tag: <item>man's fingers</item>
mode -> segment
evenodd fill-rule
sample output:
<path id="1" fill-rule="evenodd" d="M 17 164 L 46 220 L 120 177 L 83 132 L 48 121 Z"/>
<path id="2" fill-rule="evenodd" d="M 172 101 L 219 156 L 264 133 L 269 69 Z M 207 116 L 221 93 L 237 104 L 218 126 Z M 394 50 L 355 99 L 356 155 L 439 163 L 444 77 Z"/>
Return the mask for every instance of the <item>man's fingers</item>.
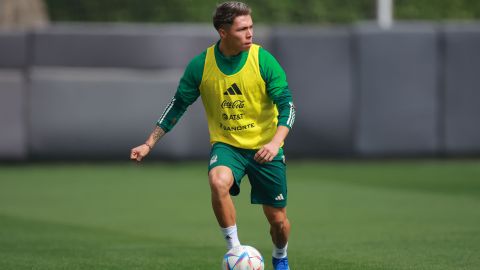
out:
<path id="1" fill-rule="evenodd" d="M 260 148 L 262 149 L 258 150 L 255 156 L 256 157 L 257 157 L 264 153 L 265 149 L 266 148 Z"/>
<path id="2" fill-rule="evenodd" d="M 262 147 L 259 151 L 258 150 L 253 159 L 259 163 L 271 162 L 274 158 L 275 156 L 272 151 L 265 147 Z"/>
<path id="3" fill-rule="evenodd" d="M 144 156 L 139 152 L 141 151 L 133 150 L 132 150 L 130 158 L 133 160 L 139 161 L 138 162 L 142 160 Z"/>
<path id="4" fill-rule="evenodd" d="M 269 155 L 270 157 L 269 151 L 265 148 L 263 148 L 257 152 L 254 159 L 258 162 L 260 163 L 264 163 L 269 160 Z"/>
<path id="5" fill-rule="evenodd" d="M 254 161 L 255 159 L 257 162 L 262 158 L 260 158 L 263 153 L 264 153 L 265 149 L 263 148 L 262 148 L 258 151 L 257 152 L 254 157 Z"/>
<path id="6" fill-rule="evenodd" d="M 130 159 L 136 159 L 138 154 L 136 151 L 132 150 L 131 153 Z"/>

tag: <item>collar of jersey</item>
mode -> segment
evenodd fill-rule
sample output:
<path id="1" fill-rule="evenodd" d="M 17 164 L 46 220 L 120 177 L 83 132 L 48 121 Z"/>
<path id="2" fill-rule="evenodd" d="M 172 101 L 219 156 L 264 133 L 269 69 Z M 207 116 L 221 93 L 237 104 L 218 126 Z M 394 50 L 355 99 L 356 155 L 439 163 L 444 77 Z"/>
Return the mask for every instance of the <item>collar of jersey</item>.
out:
<path id="1" fill-rule="evenodd" d="M 244 65 L 245 64 L 248 57 L 248 51 L 243 51 L 238 54 L 239 55 L 231 56 L 224 56 L 219 49 L 220 39 L 216 44 L 214 49 L 215 57 L 215 58 L 217 65 L 222 72 L 227 75 L 231 75 L 236 73 L 241 70 L 241 69 Z"/>

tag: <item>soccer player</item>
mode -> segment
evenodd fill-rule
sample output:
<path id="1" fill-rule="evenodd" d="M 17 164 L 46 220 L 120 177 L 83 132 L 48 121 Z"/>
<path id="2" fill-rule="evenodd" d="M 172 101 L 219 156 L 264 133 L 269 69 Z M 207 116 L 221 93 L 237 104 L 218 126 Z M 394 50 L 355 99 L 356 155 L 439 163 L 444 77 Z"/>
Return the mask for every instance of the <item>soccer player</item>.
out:
<path id="1" fill-rule="evenodd" d="M 290 226 L 286 211 L 287 199 L 286 165 L 282 146 L 295 120 L 295 110 L 285 73 L 274 57 L 264 49 L 252 43 L 253 33 L 253 25 L 250 8 L 242 2 L 227 2 L 217 6 L 213 18 L 213 23 L 220 36 L 219 41 L 191 60 L 186 69 L 173 98 L 157 122 L 155 127 L 145 143 L 131 150 L 131 159 L 140 161 L 149 153 L 160 138 L 174 127 L 189 105 L 201 96 L 207 117 L 210 139 L 212 145 L 208 170 L 212 207 L 229 249 L 240 244 L 237 232 L 236 219 L 236 212 L 231 196 L 239 195 L 241 179 L 247 175 L 251 185 L 251 204 L 262 204 L 264 213 L 270 225 L 270 232 L 273 243 L 273 264 L 275 270 L 289 270 L 287 250 Z"/>

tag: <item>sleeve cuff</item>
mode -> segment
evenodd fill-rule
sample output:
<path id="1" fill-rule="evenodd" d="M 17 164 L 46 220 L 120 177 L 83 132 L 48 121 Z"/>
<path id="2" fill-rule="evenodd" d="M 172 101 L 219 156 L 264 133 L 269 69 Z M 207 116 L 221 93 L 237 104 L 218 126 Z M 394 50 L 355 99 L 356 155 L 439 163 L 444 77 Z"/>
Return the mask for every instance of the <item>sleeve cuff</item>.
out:
<path id="1" fill-rule="evenodd" d="M 285 123 L 279 123 L 278 122 L 277 127 L 280 126 L 284 126 L 290 129 L 288 130 L 291 130 L 293 128 Z"/>
<path id="2" fill-rule="evenodd" d="M 171 130 L 169 129 L 165 126 L 166 125 L 160 123 L 159 123 L 157 120 L 156 125 L 162 129 L 165 133 L 167 133 Z"/>

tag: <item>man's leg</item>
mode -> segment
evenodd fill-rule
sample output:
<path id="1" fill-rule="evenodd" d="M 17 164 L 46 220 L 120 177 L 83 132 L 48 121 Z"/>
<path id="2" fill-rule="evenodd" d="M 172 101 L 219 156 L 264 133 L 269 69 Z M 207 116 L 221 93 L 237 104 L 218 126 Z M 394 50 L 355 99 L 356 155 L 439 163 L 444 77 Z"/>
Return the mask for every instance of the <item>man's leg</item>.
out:
<path id="1" fill-rule="evenodd" d="M 277 208 L 267 205 L 263 205 L 263 209 L 266 217 L 270 224 L 270 232 L 274 246 L 273 253 L 272 252 L 273 258 L 274 269 L 289 269 L 288 266 L 287 252 L 288 240 L 290 232 L 290 223 L 287 217 L 286 208 Z"/>
<path id="2" fill-rule="evenodd" d="M 232 200 L 229 191 L 234 182 L 234 178 L 231 169 L 225 166 L 218 166 L 211 169 L 209 173 L 209 182 L 211 190 L 211 199 L 212 207 L 219 225 L 220 225 L 223 234 L 227 243 L 227 248 L 229 249 L 240 244 L 237 233 L 236 222 L 236 211 Z"/>

